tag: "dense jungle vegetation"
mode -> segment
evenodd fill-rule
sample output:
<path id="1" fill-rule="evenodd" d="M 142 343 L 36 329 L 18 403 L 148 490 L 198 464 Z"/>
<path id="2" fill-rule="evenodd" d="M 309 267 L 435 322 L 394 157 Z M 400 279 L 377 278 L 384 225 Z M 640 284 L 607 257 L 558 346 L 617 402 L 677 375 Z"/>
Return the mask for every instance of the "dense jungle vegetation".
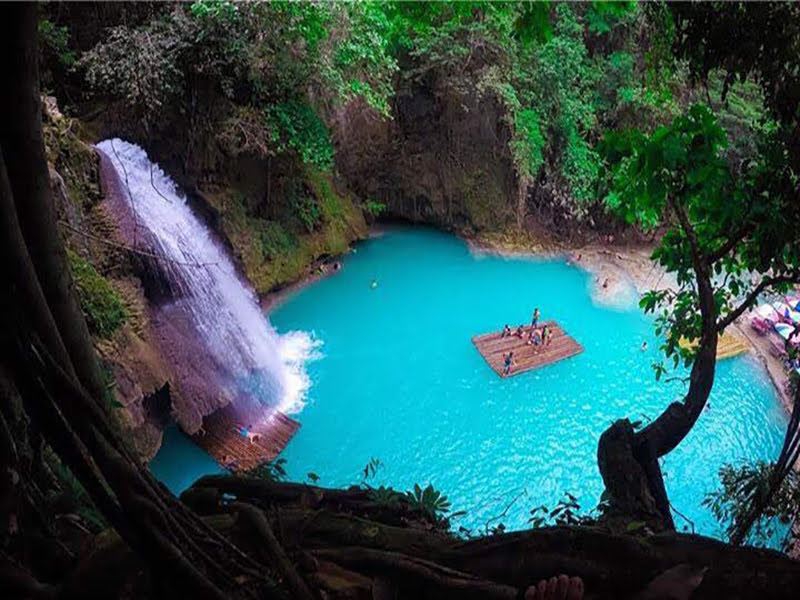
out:
<path id="1" fill-rule="evenodd" d="M 529 585 L 562 572 L 581 577 L 596 598 L 632 597 L 657 575 L 683 562 L 695 569 L 679 597 L 784 597 L 800 584 L 800 568 L 785 556 L 739 546 L 767 535 L 774 516 L 794 524 L 800 506 L 793 467 L 800 453 L 800 411 L 797 391 L 783 451 L 775 464 L 726 466 L 720 492 L 708 501 L 729 527 L 731 545 L 676 533 L 658 461 L 683 441 L 704 409 L 715 378 L 717 336 L 769 291 L 781 292 L 800 281 L 798 170 L 800 166 L 800 10 L 793 4 L 510 3 L 243 3 L 203 0 L 194 3 L 13 5 L 2 9 L 3 76 L 0 187 L 4 268 L 0 433 L 3 474 L 0 583 L 14 598 L 159 597 L 182 592 L 202 597 L 521 597 Z M 617 420 L 599 440 L 598 463 L 606 488 L 603 510 L 590 518 L 577 516 L 570 498 L 529 532 L 462 540 L 447 530 L 447 499 L 433 487 L 401 493 L 365 484 L 343 491 L 281 482 L 280 464 L 265 466 L 258 478 L 206 477 L 177 500 L 149 475 L 136 440 L 127 439 L 110 379 L 122 380 L 124 354 L 144 355 L 146 316 L 131 264 L 96 243 L 110 231 L 99 205 L 98 165 L 87 144 L 117 134 L 140 144 L 173 175 L 238 259 L 257 291 L 266 292 L 297 280 L 318 258 L 341 253 L 378 218 L 428 223 L 464 234 L 534 247 L 577 244 L 601 234 L 655 243 L 653 258 L 677 279 L 677 290 L 645 294 L 641 307 L 657 314 L 666 358 L 690 368 L 687 393 L 647 425 Z M 160 366 L 149 365 L 152 384 L 165 381 Z M 699 340 L 694 350 L 680 347 L 681 337 Z"/>
<path id="2" fill-rule="evenodd" d="M 646 132 L 667 123 L 695 101 L 710 102 L 733 141 L 729 150 L 740 161 L 753 152 L 757 136 L 771 127 L 760 88 L 752 82 L 727 84 L 721 71 L 712 71 L 704 85 L 692 85 L 688 64 L 671 53 L 677 37 L 674 15 L 663 5 L 628 2 L 547 5 L 543 3 L 274 3 L 238 5 L 210 0 L 177 7 L 158 5 L 124 8 L 51 6 L 39 24 L 49 85 L 70 113 L 92 115 L 89 108 L 113 101 L 125 119 L 99 129 L 127 133 L 169 161 L 201 189 L 226 178 L 221 165 L 232 156 L 268 162 L 270 184 L 264 190 L 240 183 L 229 200 L 261 241 L 261 258 L 270 260 L 335 218 L 333 208 L 312 183 L 332 174 L 356 195 L 369 216 L 379 213 L 435 223 L 464 231 L 497 231 L 530 219 L 556 233 L 570 236 L 584 224 L 611 227 L 603 206 L 601 145 L 605 132 L 633 126 Z M 450 176 L 428 164 L 438 161 L 470 173 Z M 423 164 L 411 173 L 407 153 Z"/>

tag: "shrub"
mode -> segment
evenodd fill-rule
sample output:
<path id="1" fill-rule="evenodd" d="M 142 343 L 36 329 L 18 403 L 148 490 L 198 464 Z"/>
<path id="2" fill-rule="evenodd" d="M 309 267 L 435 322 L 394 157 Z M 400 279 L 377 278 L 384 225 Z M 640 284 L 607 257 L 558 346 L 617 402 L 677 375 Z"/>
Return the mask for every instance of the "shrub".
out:
<path id="1" fill-rule="evenodd" d="M 90 263 L 73 252 L 68 250 L 68 258 L 74 281 L 76 286 L 81 307 L 87 322 L 90 332 L 104 338 L 110 337 L 117 329 L 123 325 L 127 317 L 127 313 L 122 298 L 110 282 L 101 275 L 97 271 Z"/>
<path id="2" fill-rule="evenodd" d="M 277 256 L 291 249 L 295 246 L 293 238 L 288 234 L 278 222 L 272 221 L 265 221 L 259 233 L 260 235 L 261 248 L 264 259 L 273 259 Z"/>

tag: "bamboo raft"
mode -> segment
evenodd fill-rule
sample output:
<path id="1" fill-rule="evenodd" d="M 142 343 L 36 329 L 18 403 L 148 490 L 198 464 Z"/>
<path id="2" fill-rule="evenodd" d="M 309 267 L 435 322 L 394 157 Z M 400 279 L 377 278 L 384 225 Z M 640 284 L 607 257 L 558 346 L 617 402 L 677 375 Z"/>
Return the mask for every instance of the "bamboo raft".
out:
<path id="1" fill-rule="evenodd" d="M 721 360 L 735 356 L 749 351 L 750 346 L 734 334 L 728 333 L 721 333 L 718 339 L 717 352 L 717 359 Z M 682 337 L 678 344 L 685 349 L 694 348 L 697 344 L 696 339 L 691 342 Z"/>
<path id="2" fill-rule="evenodd" d="M 248 429 L 259 436 L 253 441 L 241 435 L 237 427 L 250 424 L 247 418 L 237 414 L 231 404 L 203 418 L 203 428 L 197 433 L 191 436 L 192 440 L 209 454 L 221 465 L 235 472 L 248 470 L 275 459 L 300 427 L 300 423 L 279 411 L 275 411 L 261 424 Z"/>
<path id="3" fill-rule="evenodd" d="M 507 337 L 502 337 L 502 332 L 494 332 L 473 337 L 472 341 L 481 355 L 495 372 L 502 378 L 513 376 L 534 369 L 542 367 L 579 354 L 583 351 L 583 347 L 565 332 L 557 323 L 550 321 L 539 325 L 547 324 L 553 334 L 549 346 L 536 346 L 527 344 L 531 326 L 524 327 L 522 340 L 514 335 Z M 509 375 L 504 375 L 504 356 L 510 351 L 514 352 L 514 361 Z"/>

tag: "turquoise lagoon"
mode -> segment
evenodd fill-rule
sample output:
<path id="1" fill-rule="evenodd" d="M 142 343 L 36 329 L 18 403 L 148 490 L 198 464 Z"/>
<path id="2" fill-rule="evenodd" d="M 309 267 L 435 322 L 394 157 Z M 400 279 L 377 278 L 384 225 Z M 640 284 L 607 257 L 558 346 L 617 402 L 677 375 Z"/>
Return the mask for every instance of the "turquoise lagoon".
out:
<path id="1" fill-rule="evenodd" d="M 308 473 L 318 474 L 320 486 L 345 486 L 361 482 L 365 464 L 375 457 L 383 463 L 369 485 L 390 485 L 399 491 L 429 482 L 449 496 L 455 510 L 467 511 L 453 523 L 477 532 L 502 521 L 508 529 L 526 528 L 530 510 L 542 504 L 552 507 L 569 491 L 586 510 L 597 504 L 603 487 L 596 465 L 597 439 L 613 420 L 623 417 L 644 421 L 654 417 L 686 388 L 680 381 L 656 382 L 650 365 L 660 357 L 651 321 L 632 303 L 615 310 L 592 302 L 591 275 L 562 261 L 472 255 L 463 240 L 425 228 L 395 228 L 361 244 L 343 260 L 342 272 L 297 292 L 268 317 L 280 334 L 303 329 L 317 342 L 317 358 L 305 365 L 310 382 L 304 406 L 295 416 L 303 425 L 283 453 L 290 479 L 306 482 Z M 718 486 L 718 469 L 727 462 L 749 459 L 772 459 L 778 456 L 787 419 L 765 372 L 753 359 L 745 356 L 720 362 L 710 405 L 684 443 L 662 461 L 672 505 L 692 522 L 676 517 L 677 525 L 721 537 L 721 528 L 701 502 L 704 495 Z M 493 373 L 469 341 L 473 335 L 528 322 L 535 306 L 540 308 L 544 319 L 555 319 L 586 348 L 579 356 L 502 381 Z M 220 470 L 210 458 L 173 430 L 150 468 L 175 492 L 182 491 L 196 476 Z"/>

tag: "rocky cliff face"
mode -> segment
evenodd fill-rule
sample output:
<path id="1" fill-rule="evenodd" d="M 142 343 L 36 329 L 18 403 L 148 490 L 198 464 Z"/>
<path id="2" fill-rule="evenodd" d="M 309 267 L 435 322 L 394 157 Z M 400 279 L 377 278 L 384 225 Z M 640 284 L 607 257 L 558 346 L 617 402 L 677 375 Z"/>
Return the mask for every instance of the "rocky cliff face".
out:
<path id="1" fill-rule="evenodd" d="M 105 372 L 109 381 L 109 401 L 111 413 L 117 420 L 138 453 L 145 459 L 152 457 L 160 445 L 163 415 L 156 415 L 145 407 L 145 399 L 171 379 L 171 370 L 154 343 L 141 281 L 136 274 L 118 236 L 118 228 L 104 201 L 104 192 L 101 182 L 99 158 L 95 150 L 79 139 L 80 124 L 61 115 L 52 99 L 45 101 L 45 138 L 50 170 L 52 192 L 62 233 L 64 237 L 79 298 Z"/>
<path id="2" fill-rule="evenodd" d="M 468 232 L 502 229 L 514 221 L 516 202 L 516 177 L 508 146 L 510 134 L 504 119 L 503 109 L 493 98 L 456 94 L 432 71 L 420 81 L 409 82 L 394 100 L 393 119 L 381 119 L 361 104 L 350 104 L 333 115 L 331 120 L 337 149 L 336 164 L 346 182 L 361 198 L 386 203 L 388 216 L 432 224 L 449 229 Z"/>

